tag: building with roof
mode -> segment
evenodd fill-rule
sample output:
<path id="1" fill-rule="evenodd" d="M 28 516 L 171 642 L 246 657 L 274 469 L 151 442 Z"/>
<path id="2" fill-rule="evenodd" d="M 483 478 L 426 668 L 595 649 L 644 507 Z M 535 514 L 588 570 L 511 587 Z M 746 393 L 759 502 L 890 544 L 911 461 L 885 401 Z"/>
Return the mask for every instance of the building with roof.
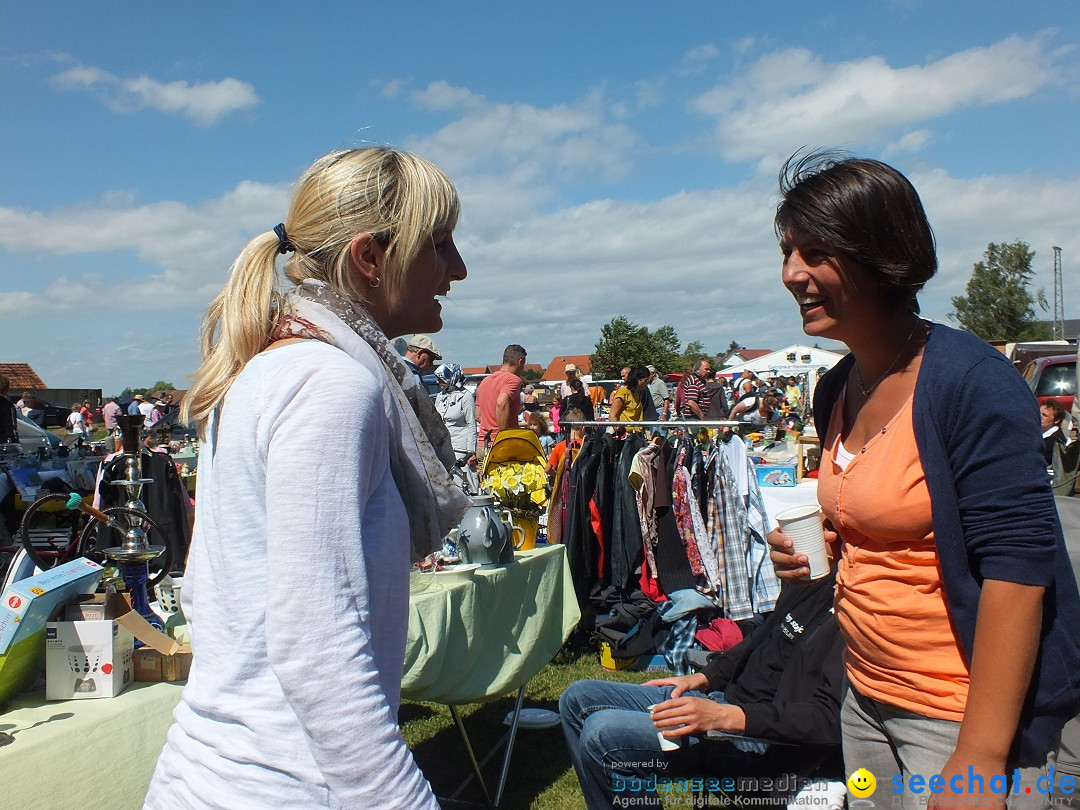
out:
<path id="1" fill-rule="evenodd" d="M 731 366 L 756 360 L 773 352 L 771 349 L 751 349 L 742 347 L 734 350 L 717 359 L 717 365 L 721 367 Z"/>
<path id="2" fill-rule="evenodd" d="M 0 375 L 5 376 L 10 380 L 10 391 L 15 392 L 29 391 L 36 394 L 46 389 L 46 385 L 28 363 L 0 363 Z"/>
<path id="3" fill-rule="evenodd" d="M 565 381 L 565 366 L 571 362 L 577 367 L 579 376 L 591 375 L 591 354 L 584 355 L 573 355 L 557 356 L 552 359 L 542 377 L 540 381 L 555 382 Z"/>

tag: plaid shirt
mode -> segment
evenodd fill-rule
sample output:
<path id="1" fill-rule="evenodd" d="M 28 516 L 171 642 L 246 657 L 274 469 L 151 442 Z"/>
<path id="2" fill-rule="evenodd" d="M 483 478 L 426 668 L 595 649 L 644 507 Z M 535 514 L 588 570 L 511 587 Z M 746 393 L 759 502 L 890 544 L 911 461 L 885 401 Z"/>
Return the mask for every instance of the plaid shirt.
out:
<path id="1" fill-rule="evenodd" d="M 747 619 L 755 614 L 772 611 L 779 596 L 780 584 L 770 562 L 765 538 L 767 533 L 764 504 L 754 470 L 749 468 L 748 490 L 745 496 L 740 492 L 726 455 L 718 452 L 714 457 L 716 464 L 712 497 L 708 504 L 710 537 L 721 563 L 719 569 L 726 617 L 736 621 Z M 748 457 L 744 463 L 752 465 Z"/>

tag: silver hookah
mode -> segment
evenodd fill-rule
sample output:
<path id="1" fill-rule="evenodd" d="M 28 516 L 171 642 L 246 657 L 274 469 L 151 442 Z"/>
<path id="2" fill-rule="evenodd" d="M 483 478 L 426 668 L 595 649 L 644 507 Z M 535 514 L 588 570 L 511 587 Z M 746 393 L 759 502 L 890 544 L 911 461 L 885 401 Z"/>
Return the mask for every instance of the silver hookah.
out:
<path id="1" fill-rule="evenodd" d="M 165 545 L 149 545 L 141 516 L 147 510 L 141 499 L 143 486 L 155 480 L 142 476 L 141 443 L 142 416 L 119 414 L 117 418 L 122 437 L 125 479 L 111 481 L 110 485 L 124 488 L 128 496 L 124 516 L 127 523 L 121 545 L 104 549 L 102 553 L 108 558 L 120 564 L 123 579 L 131 595 L 133 608 L 151 624 L 160 629 L 164 629 L 161 620 L 150 609 L 146 585 L 148 578 L 148 563 L 165 552 Z"/>

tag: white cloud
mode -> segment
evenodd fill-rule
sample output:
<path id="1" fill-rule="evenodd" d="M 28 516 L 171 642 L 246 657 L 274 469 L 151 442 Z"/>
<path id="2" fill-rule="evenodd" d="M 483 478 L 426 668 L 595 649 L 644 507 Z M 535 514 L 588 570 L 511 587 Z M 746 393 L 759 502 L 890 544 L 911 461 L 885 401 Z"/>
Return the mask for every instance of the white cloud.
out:
<path id="1" fill-rule="evenodd" d="M 382 84 L 380 91 L 380 95 L 387 99 L 396 99 L 404 90 L 407 83 L 401 79 L 393 79 Z"/>
<path id="2" fill-rule="evenodd" d="M 937 118 L 964 107 L 990 104 L 1026 97 L 1054 79 L 1053 56 L 1047 49 L 1048 32 L 1029 38 L 1013 36 L 986 47 L 975 47 L 920 66 L 893 67 L 877 56 L 851 62 L 829 63 L 809 50 L 791 49 L 764 55 L 733 81 L 719 85 L 696 98 L 693 108 L 717 119 L 715 137 L 726 158 L 744 160 L 774 153 L 789 153 L 800 146 L 872 141 L 902 126 Z"/>
<path id="3" fill-rule="evenodd" d="M 106 202 L 44 212 L 0 207 L 0 245 L 11 252 L 40 258 L 78 254 L 92 259 L 101 254 L 101 267 L 79 279 L 69 275 L 47 284 L 41 293 L 4 293 L 0 300 L 0 310 L 15 313 L 12 302 L 20 303 L 17 315 L 32 319 L 67 310 L 83 310 L 88 300 L 107 300 L 120 309 L 133 308 L 157 310 L 189 307 L 202 308 L 223 284 L 227 269 L 246 241 L 281 220 L 287 207 L 288 188 L 243 181 L 221 197 L 192 206 L 170 200 L 140 205 L 121 203 L 128 195 L 109 195 Z M 131 267 L 130 259 L 114 263 L 113 254 L 133 256 L 142 266 Z"/>
<path id="4" fill-rule="evenodd" d="M 415 91 L 409 95 L 411 100 L 416 106 L 426 109 L 437 111 L 481 105 L 484 100 L 483 96 L 476 94 L 465 88 L 455 87 L 444 81 L 432 82 L 426 89 Z"/>
<path id="5" fill-rule="evenodd" d="M 619 313 L 652 328 L 671 323 L 683 341 L 702 340 L 708 349 L 719 352 L 733 339 L 747 345 L 781 348 L 802 338 L 796 311 L 780 281 L 780 257 L 770 222 L 776 199 L 775 178 L 755 177 L 741 185 L 635 202 L 603 199 L 541 213 L 551 200 L 509 175 L 467 172 L 457 177 L 466 215 L 457 239 L 470 276 L 454 287 L 444 309 L 445 328 L 437 340 L 449 359 L 469 365 L 497 361 L 503 345 L 520 341 L 535 361 L 546 362 L 556 354 L 592 351 L 601 325 Z M 96 384 L 142 384 L 135 375 L 182 379 L 197 366 L 197 328 L 204 307 L 223 285 L 229 264 L 248 239 L 281 219 L 288 189 L 247 181 L 217 198 L 192 206 L 169 200 L 137 205 L 118 193 L 105 204 L 45 212 L 0 208 L 0 243 L 7 251 L 65 268 L 38 289 L 32 273 L 0 295 L 0 345 L 20 345 L 17 328 L 60 330 L 76 311 L 82 334 L 104 335 L 132 328 L 131 341 L 145 344 L 95 364 Z M 1049 287 L 1050 245 L 1062 245 L 1067 267 L 1080 252 L 1080 230 L 1074 201 L 1080 197 L 1080 176 L 1062 179 L 1027 174 L 959 179 L 940 169 L 910 175 L 923 198 L 938 239 L 941 269 L 922 297 L 924 314 L 943 320 L 951 308 L 949 298 L 960 293 L 988 241 L 1027 240 L 1036 251 L 1037 286 Z M 56 257 L 75 252 L 94 269 L 81 275 Z M 71 375 L 61 352 L 42 367 L 56 369 L 49 377 Z M 143 266 L 132 273 L 116 269 L 137 260 Z"/>
<path id="6" fill-rule="evenodd" d="M 495 195 L 478 201 L 477 209 L 496 215 L 496 222 L 529 213 L 529 205 L 554 198 L 556 188 L 584 180 L 621 178 L 630 169 L 630 155 L 637 146 L 637 137 L 627 125 L 613 118 L 619 111 L 611 109 L 601 91 L 593 91 L 576 103 L 543 108 L 532 105 L 492 103 L 477 94 L 439 82 L 410 97 L 416 102 L 433 109 L 458 109 L 460 116 L 431 135 L 408 142 L 407 147 L 425 156 L 448 172 L 464 189 L 470 185 L 491 190 Z"/>
<path id="7" fill-rule="evenodd" d="M 444 311 L 446 326 L 438 341 L 447 356 L 467 364 L 497 362 L 499 350 L 509 342 L 522 342 L 536 361 L 545 362 L 557 354 L 591 352 L 601 325 L 619 313 L 653 328 L 666 323 L 674 326 L 683 341 L 702 340 L 710 350 L 721 351 L 733 338 L 746 345 L 779 348 L 804 339 L 793 303 L 780 283 L 780 257 L 770 219 L 776 203 L 775 175 L 734 187 L 674 195 L 648 202 L 596 201 L 488 229 L 478 238 L 470 228 L 458 243 L 469 268 L 469 278 L 454 289 Z M 1034 175 L 990 176 L 964 180 L 938 170 L 912 174 L 937 235 L 940 269 L 921 297 L 923 313 L 943 321 L 951 309 L 950 297 L 961 293 L 988 241 L 1026 240 L 1037 250 L 1035 285 L 1050 289 L 1050 245 L 1062 245 L 1066 257 L 1080 255 L 1080 224 L 1073 200 L 1080 198 L 1080 176 L 1064 179 Z M 487 347 L 478 357 L 476 346 Z"/>
<path id="8" fill-rule="evenodd" d="M 260 101 L 252 84 L 233 78 L 191 84 L 184 81 L 162 82 L 143 76 L 131 78 L 120 78 L 100 68 L 91 66 L 75 66 L 53 77 L 54 84 L 65 89 L 83 89 L 93 93 L 114 112 L 126 114 L 148 109 L 188 118 L 203 127 L 209 127 L 228 114 L 254 108 Z"/>
<path id="9" fill-rule="evenodd" d="M 927 129 L 920 129 L 906 133 L 896 140 L 886 145 L 883 151 L 883 155 L 887 156 L 905 153 L 913 153 L 921 151 L 930 141 L 932 137 L 931 131 Z"/>
<path id="10" fill-rule="evenodd" d="M 719 54 L 719 49 L 711 43 L 707 43 L 692 48 L 684 55 L 681 66 L 678 72 L 685 75 L 699 74 L 704 71 L 709 62 L 713 61 Z"/>

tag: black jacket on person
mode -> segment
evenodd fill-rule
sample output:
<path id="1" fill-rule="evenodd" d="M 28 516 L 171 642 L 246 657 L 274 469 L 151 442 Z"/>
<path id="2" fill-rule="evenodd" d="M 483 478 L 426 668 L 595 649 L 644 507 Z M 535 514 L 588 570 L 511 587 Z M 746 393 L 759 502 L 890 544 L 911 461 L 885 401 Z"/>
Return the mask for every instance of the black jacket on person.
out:
<path id="1" fill-rule="evenodd" d="M 595 414 L 593 404 L 590 398 L 585 393 L 573 393 L 568 396 L 561 398 L 560 413 L 561 418 L 565 418 L 571 409 L 576 408 L 582 411 L 585 421 L 595 421 Z"/>
<path id="2" fill-rule="evenodd" d="M 191 538 L 191 529 L 183 501 L 188 498 L 187 491 L 177 472 L 171 456 L 165 453 L 142 451 L 142 474 L 153 481 L 142 488 L 141 498 L 150 517 L 156 521 L 165 534 L 164 538 L 151 537 L 151 543 L 157 544 L 166 543 L 172 553 L 172 570 L 181 571 L 185 567 L 187 551 Z M 123 487 L 110 485 L 111 481 L 126 478 L 124 455 L 118 455 L 105 464 L 101 472 L 98 485 L 102 508 L 125 505 L 128 492 Z M 101 541 L 115 544 L 115 536 Z"/>
<path id="3" fill-rule="evenodd" d="M 840 742 L 840 708 L 844 684 L 843 655 L 844 644 L 833 609 L 835 571 L 809 584 L 785 583 L 775 608 L 763 626 L 738 645 L 711 660 L 704 670 L 711 690 L 723 690 L 726 702 L 741 707 L 746 714 L 746 736 L 796 744 L 771 746 L 764 757 L 776 757 L 777 772 L 809 775 L 825 760 L 837 752 Z"/>
<path id="4" fill-rule="evenodd" d="M 5 396 L 0 397 L 0 443 L 5 442 L 10 442 L 14 443 L 19 441 L 17 428 L 17 412 L 14 404 Z"/>

